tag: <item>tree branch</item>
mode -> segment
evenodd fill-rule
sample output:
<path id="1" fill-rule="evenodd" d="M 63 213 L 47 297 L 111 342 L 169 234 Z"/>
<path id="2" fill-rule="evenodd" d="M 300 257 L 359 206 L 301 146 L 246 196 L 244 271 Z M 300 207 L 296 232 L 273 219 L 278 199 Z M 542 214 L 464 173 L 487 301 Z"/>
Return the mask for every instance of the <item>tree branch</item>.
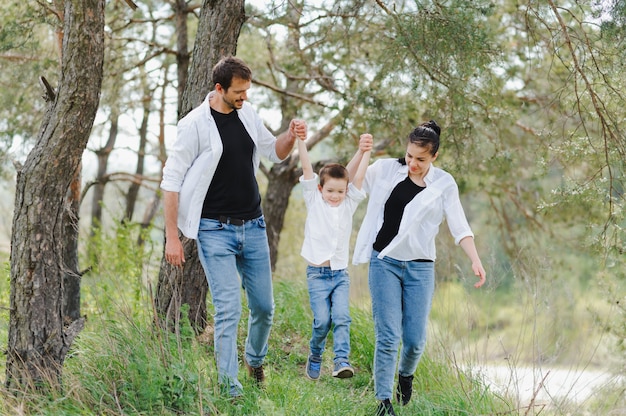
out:
<path id="1" fill-rule="evenodd" d="M 316 105 L 326 108 L 330 108 L 329 106 L 318 101 L 316 101 L 307 96 L 295 93 L 278 87 L 264 82 L 254 78 L 252 80 L 253 83 L 267 88 L 275 92 L 288 96 Z"/>

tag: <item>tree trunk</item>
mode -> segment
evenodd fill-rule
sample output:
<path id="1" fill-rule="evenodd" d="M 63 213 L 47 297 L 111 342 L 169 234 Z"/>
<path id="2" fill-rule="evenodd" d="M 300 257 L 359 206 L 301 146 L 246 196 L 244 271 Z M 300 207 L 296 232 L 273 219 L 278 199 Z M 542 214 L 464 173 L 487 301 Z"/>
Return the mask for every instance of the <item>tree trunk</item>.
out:
<path id="1" fill-rule="evenodd" d="M 80 302 L 81 298 L 80 294 L 81 274 L 79 271 L 78 252 L 80 194 L 81 192 L 81 170 L 82 164 L 79 164 L 67 193 L 66 202 L 64 205 L 64 218 L 63 225 L 64 229 L 63 246 L 64 269 L 63 286 L 64 291 L 63 296 L 63 315 L 64 323 L 67 324 L 80 319 Z"/>
<path id="2" fill-rule="evenodd" d="M 223 56 L 235 54 L 240 31 L 245 19 L 244 0 L 203 0 L 194 47 L 192 64 L 180 107 L 179 117 L 183 117 L 192 109 L 201 103 L 212 86 L 211 67 Z M 188 303 L 190 320 L 197 333 L 201 333 L 207 323 L 206 308 L 207 281 L 197 255 L 196 241 L 182 238 L 186 262 L 183 270 L 172 267 L 162 258 L 155 304 L 161 325 L 171 329 L 177 328 L 181 315 L 180 306 Z M 188 52 L 179 49 L 178 53 L 182 57 Z M 177 19 L 178 24 L 182 24 L 186 19 Z M 177 27 L 177 31 L 184 30 Z"/>
<path id="3" fill-rule="evenodd" d="M 266 219 L 268 240 L 270 251 L 271 269 L 275 270 L 278 254 L 278 248 L 280 240 L 280 234 L 284 225 L 285 214 L 288 208 L 289 200 L 292 191 L 294 187 L 298 182 L 300 171 L 296 169 L 290 157 L 282 163 L 273 165 L 268 174 L 268 184 L 265 196 L 263 200 L 263 213 Z"/>
<path id="4" fill-rule="evenodd" d="M 202 102 L 212 87 L 212 67 L 222 57 L 236 54 L 237 42 L 241 28 L 245 20 L 244 0 L 203 0 L 194 47 L 192 64 L 183 96 L 183 102 L 180 117 L 182 117 Z"/>
<path id="5" fill-rule="evenodd" d="M 106 176 L 108 168 L 108 162 L 110 155 L 114 148 L 118 132 L 118 126 L 119 114 L 117 110 L 112 108 L 110 116 L 110 125 L 109 136 L 104 147 L 96 151 L 98 166 L 92 198 L 91 217 L 91 236 L 93 237 L 96 231 L 102 224 L 102 207 L 104 196 L 105 186 L 108 180 Z"/>
<path id="6" fill-rule="evenodd" d="M 176 40 L 177 48 L 176 60 L 177 64 L 177 71 L 178 83 L 177 87 L 178 99 L 178 118 L 182 117 L 183 96 L 186 88 L 188 76 L 190 56 L 188 50 L 188 34 L 187 19 L 189 11 L 187 5 L 187 0 L 177 0 L 174 4 L 174 10 L 176 18 L 176 32 L 177 36 Z"/>
<path id="7" fill-rule="evenodd" d="M 126 209 L 124 221 L 131 222 L 133 217 L 137 200 L 141 186 L 141 183 L 145 167 L 145 160 L 146 148 L 148 140 L 148 123 L 151 110 L 150 108 L 151 104 L 151 100 L 143 100 L 143 115 L 139 130 L 139 145 L 137 155 L 137 162 L 135 172 L 135 180 L 131 182 L 126 197 Z M 148 96 L 152 96 L 153 90 L 152 92 L 147 87 L 144 93 Z"/>
<path id="8" fill-rule="evenodd" d="M 44 118 L 37 142 L 17 176 L 14 217 L 12 225 L 11 256 L 11 301 L 6 370 L 6 386 L 10 389 L 24 389 L 59 385 L 62 367 L 66 354 L 83 323 L 82 318 L 67 326 L 64 322 L 64 280 L 65 274 L 63 238 L 67 219 L 64 204 L 87 143 L 98 106 L 102 80 L 104 49 L 104 0 L 65 0 L 63 51 L 59 87 Z"/>
<path id="9" fill-rule="evenodd" d="M 158 146 L 159 150 L 158 155 L 159 162 L 161 163 L 161 172 L 166 160 L 165 137 L 165 109 L 166 105 L 165 96 L 166 96 L 165 91 L 169 85 L 169 80 L 167 74 L 167 69 L 164 69 L 163 74 L 163 81 L 161 86 L 163 93 L 161 94 L 159 112 L 159 123 Z M 149 227 L 157 213 L 160 205 L 161 197 L 161 191 L 157 188 L 154 192 L 152 197 L 145 210 L 141 224 L 142 229 Z M 140 246 L 144 244 L 143 233 L 140 233 L 138 237 L 138 245 Z"/>
<path id="10" fill-rule="evenodd" d="M 188 318 L 196 334 L 202 333 L 207 324 L 207 314 L 206 299 L 208 287 L 204 272 L 198 258 L 196 241 L 184 237 L 179 233 L 184 248 L 186 261 L 183 269 L 170 266 L 163 255 L 159 276 L 155 305 L 161 317 L 167 318 L 160 321 L 160 326 L 178 333 L 181 315 L 181 306 L 185 304 L 189 305 Z"/>

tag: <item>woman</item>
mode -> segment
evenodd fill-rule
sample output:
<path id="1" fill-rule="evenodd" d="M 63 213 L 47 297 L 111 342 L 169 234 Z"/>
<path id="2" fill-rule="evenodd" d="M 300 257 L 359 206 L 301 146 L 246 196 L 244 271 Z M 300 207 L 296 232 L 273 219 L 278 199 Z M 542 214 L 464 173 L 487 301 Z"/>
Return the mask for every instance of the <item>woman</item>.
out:
<path id="1" fill-rule="evenodd" d="M 398 368 L 397 401 L 406 406 L 411 397 L 413 376 L 426 343 L 426 328 L 434 290 L 434 262 L 436 258 L 435 241 L 439 226 L 444 218 L 456 243 L 461 246 L 471 261 L 473 272 L 480 280 L 474 285 L 477 289 L 485 283 L 486 275 L 474 243 L 474 236 L 465 216 L 459 197 L 457 184 L 450 174 L 432 165 L 438 155 L 440 127 L 432 120 L 418 126 L 409 136 L 405 157 L 398 159 L 379 159 L 368 168 L 362 188 L 370 195 L 366 213 L 358 235 L 353 260 L 354 264 L 369 262 L 369 280 L 376 339 L 374 366 L 375 396 L 380 401 L 376 415 L 395 415 L 391 401 L 398 349 L 402 346 Z M 356 157 L 347 168 L 353 173 L 359 161 Z"/>

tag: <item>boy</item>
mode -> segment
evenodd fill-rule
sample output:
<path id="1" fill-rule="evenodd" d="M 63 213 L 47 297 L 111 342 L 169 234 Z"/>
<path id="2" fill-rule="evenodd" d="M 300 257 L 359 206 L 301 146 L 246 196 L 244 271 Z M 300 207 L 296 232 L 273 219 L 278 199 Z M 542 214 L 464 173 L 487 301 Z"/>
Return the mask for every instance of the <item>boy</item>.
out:
<path id="1" fill-rule="evenodd" d="M 319 177 L 314 173 L 303 137 L 299 138 L 298 145 L 303 174 L 300 178 L 307 212 L 304 241 L 301 254 L 308 261 L 307 274 L 307 283 L 313 316 L 312 335 L 310 342 L 310 352 L 306 366 L 306 375 L 309 379 L 318 380 L 321 372 L 322 354 L 325 348 L 326 338 L 333 324 L 334 352 L 334 364 L 333 377 L 342 378 L 353 377 L 354 371 L 348 360 L 350 349 L 349 278 L 348 273 L 349 241 L 352 228 L 352 217 L 358 205 L 366 196 L 361 188 L 369 162 L 371 150 L 371 140 L 363 142 L 354 158 L 361 157 L 356 174 L 351 182 L 346 168 L 338 164 L 328 164 L 320 170 Z"/>

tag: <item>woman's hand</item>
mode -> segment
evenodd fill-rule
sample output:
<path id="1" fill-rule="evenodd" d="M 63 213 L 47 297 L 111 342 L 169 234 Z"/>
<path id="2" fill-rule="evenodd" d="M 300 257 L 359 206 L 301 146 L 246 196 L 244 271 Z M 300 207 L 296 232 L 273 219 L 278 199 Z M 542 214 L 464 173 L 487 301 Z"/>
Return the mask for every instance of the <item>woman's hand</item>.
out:
<path id="1" fill-rule="evenodd" d="M 474 286 L 475 288 L 479 288 L 485 283 L 486 279 L 486 273 L 481 263 L 479 262 L 477 263 L 472 263 L 472 268 L 475 275 L 479 278 L 479 282 L 475 283 Z"/>

